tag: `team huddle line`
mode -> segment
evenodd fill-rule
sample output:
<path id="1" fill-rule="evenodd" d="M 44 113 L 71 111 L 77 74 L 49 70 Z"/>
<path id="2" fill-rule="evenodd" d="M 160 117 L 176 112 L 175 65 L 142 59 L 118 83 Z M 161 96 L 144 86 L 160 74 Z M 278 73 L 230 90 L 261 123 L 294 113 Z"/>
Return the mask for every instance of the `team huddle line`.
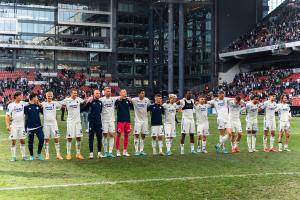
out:
<path id="1" fill-rule="evenodd" d="M 56 118 L 56 110 L 64 106 L 68 111 L 66 136 L 67 140 L 66 149 L 66 159 L 71 160 L 72 139 L 76 139 L 76 158 L 80 160 L 84 159 L 81 153 L 81 139 L 83 135 L 80 114 L 82 110 L 88 110 L 89 159 L 94 158 L 93 147 L 95 136 L 97 140 L 97 158 L 115 157 L 113 151 L 116 147 L 116 156 L 121 156 L 120 146 L 120 139 L 122 134 L 124 135 L 123 146 L 123 156 L 131 156 L 128 152 L 128 137 L 132 130 L 129 110 L 133 107 L 135 115 L 134 133 L 134 142 L 135 156 L 142 156 L 146 155 L 144 148 L 146 135 L 149 135 L 148 124 L 148 111 L 151 115 L 151 131 L 153 155 L 172 155 L 172 148 L 173 140 L 176 136 L 176 112 L 182 112 L 181 129 L 180 154 L 185 154 L 185 137 L 188 133 L 190 140 L 190 150 L 191 154 L 207 153 L 207 138 L 209 132 L 208 109 L 214 107 L 217 115 L 217 123 L 220 134 L 219 141 L 215 146 L 217 153 L 229 153 L 225 147 L 226 140 L 230 140 L 232 153 L 240 152 L 239 146 L 242 135 L 242 129 L 240 115 L 241 111 L 246 111 L 246 126 L 248 151 L 251 153 L 256 152 L 256 134 L 258 130 L 258 113 L 264 109 L 264 133 L 263 140 L 264 152 L 274 152 L 278 150 L 274 147 L 276 127 L 275 113 L 278 112 L 279 117 L 278 124 L 279 128 L 278 151 L 289 151 L 288 144 L 290 129 L 291 114 L 287 96 L 282 94 L 280 102 L 276 104 L 276 96 L 272 93 L 267 101 L 260 103 L 259 97 L 254 95 L 249 102 L 244 102 L 240 97 L 230 98 L 225 97 L 224 91 L 219 91 L 217 97 L 208 102 L 204 96 L 199 96 L 196 100 L 192 99 L 192 91 L 187 91 L 184 98 L 178 101 L 176 94 L 170 94 L 168 99 L 164 104 L 161 95 L 155 95 L 153 105 L 145 95 L 145 90 L 138 91 L 138 97 L 129 98 L 125 89 L 120 91 L 120 96 L 112 97 L 110 88 L 106 87 L 102 98 L 100 90 L 94 90 L 93 96 L 85 100 L 78 97 L 77 89 L 71 89 L 70 96 L 61 101 L 53 101 L 53 92 L 49 91 L 45 94 L 46 100 L 40 103 L 36 94 L 29 94 L 29 102 L 22 101 L 22 93 L 18 91 L 13 94 L 14 101 L 8 105 L 6 116 L 6 126 L 11 142 L 11 161 L 16 161 L 16 144 L 19 139 L 22 159 L 27 160 L 25 145 L 25 141 L 28 136 L 28 147 L 31 161 L 35 159 L 33 151 L 34 138 L 35 134 L 38 139 L 37 160 L 44 160 L 41 149 L 45 148 L 45 159 L 49 161 L 49 142 L 50 138 L 54 139 L 57 160 L 63 160 L 60 150 L 60 145 L 59 141 L 60 135 Z M 197 148 L 195 151 L 194 138 L 197 133 Z M 267 145 L 269 132 L 270 134 L 270 146 Z M 165 139 L 166 153 L 162 150 Z M 41 113 L 44 117 L 43 126 L 40 117 Z M 282 138 L 285 133 L 284 146 L 282 142 Z M 117 131 L 114 125 L 117 120 Z M 117 113 L 117 119 L 115 117 L 115 109 Z M 104 154 L 102 154 L 102 145 L 104 149 Z M 196 120 L 193 118 L 196 113 Z"/>

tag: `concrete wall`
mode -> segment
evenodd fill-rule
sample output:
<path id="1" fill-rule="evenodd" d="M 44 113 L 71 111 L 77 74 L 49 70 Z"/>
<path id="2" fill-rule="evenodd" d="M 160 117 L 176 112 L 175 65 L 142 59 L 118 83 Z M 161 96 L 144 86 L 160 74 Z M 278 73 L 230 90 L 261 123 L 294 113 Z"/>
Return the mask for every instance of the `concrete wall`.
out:
<path id="1" fill-rule="evenodd" d="M 219 51 L 225 47 L 240 36 L 251 29 L 256 23 L 262 19 L 263 7 L 263 0 L 217 0 L 218 6 L 218 33 L 219 37 L 218 41 Z"/>

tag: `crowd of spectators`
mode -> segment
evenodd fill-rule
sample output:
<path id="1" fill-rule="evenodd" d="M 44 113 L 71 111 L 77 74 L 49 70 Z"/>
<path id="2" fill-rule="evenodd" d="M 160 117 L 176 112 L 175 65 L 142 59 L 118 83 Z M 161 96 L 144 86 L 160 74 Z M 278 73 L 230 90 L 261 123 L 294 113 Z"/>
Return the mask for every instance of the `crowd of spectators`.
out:
<path id="1" fill-rule="evenodd" d="M 60 70 L 58 75 L 53 77 L 43 76 L 42 73 L 36 73 L 36 81 L 40 81 L 41 84 L 36 85 L 30 84 L 27 78 L 18 78 L 14 80 L 10 79 L 0 80 L 0 103 L 7 105 L 11 99 L 11 95 L 9 95 L 4 91 L 11 90 L 18 90 L 23 92 L 23 96 L 27 97 L 29 93 L 33 91 L 37 93 L 40 99 L 43 100 L 45 91 L 52 90 L 57 100 L 61 100 L 68 96 L 70 88 L 77 88 L 81 97 L 90 96 L 93 89 L 95 88 L 102 89 L 109 84 L 105 79 L 91 80 L 85 71 L 77 72 L 70 70 Z M 232 82 L 230 83 L 224 82 L 213 89 L 205 88 L 204 92 L 210 100 L 220 90 L 225 91 L 227 96 L 233 97 L 239 95 L 247 99 L 253 94 L 258 94 L 264 100 L 270 93 L 274 93 L 279 97 L 288 90 L 288 94 L 292 97 L 300 95 L 300 83 L 297 79 L 289 78 L 294 73 L 292 69 L 281 69 L 279 70 L 272 70 L 252 72 L 242 73 L 236 74 Z"/>
<path id="2" fill-rule="evenodd" d="M 278 8 L 265 18 L 259 23 L 251 30 L 233 42 L 226 48 L 222 52 L 229 52 L 260 47 L 274 45 L 278 45 L 290 42 L 296 41 L 300 41 L 300 0 L 285 0 Z"/>
<path id="3" fill-rule="evenodd" d="M 11 100 L 11 94 L 7 95 L 5 91 L 9 90 L 18 91 L 16 90 L 23 92 L 24 99 L 32 92 L 36 92 L 40 100 L 44 100 L 44 93 L 49 90 L 53 91 L 54 95 L 57 100 L 61 100 L 68 96 L 70 88 L 77 88 L 79 93 L 80 97 L 90 96 L 92 94 L 92 90 L 96 88 L 98 89 L 102 89 L 110 83 L 110 82 L 103 79 L 95 80 L 91 78 L 83 71 L 79 72 L 75 72 L 74 70 L 61 70 L 56 77 L 51 77 L 43 76 L 42 73 L 37 72 L 36 77 L 34 81 L 38 81 L 42 84 L 30 84 L 29 80 L 26 78 L 8 79 L 0 80 L 0 104 L 7 105 Z"/>
<path id="4" fill-rule="evenodd" d="M 220 90 L 225 91 L 227 95 L 233 97 L 239 95 L 248 98 L 253 94 L 257 94 L 263 99 L 267 98 L 270 93 L 276 94 L 278 98 L 288 90 L 290 97 L 300 95 L 300 82 L 297 80 L 287 78 L 292 74 L 293 74 L 293 70 L 289 69 L 282 69 L 280 70 L 273 70 L 253 72 L 243 73 L 236 74 L 234 80 L 230 83 L 224 82 L 217 87 L 212 90 L 212 93 L 215 94 Z"/>

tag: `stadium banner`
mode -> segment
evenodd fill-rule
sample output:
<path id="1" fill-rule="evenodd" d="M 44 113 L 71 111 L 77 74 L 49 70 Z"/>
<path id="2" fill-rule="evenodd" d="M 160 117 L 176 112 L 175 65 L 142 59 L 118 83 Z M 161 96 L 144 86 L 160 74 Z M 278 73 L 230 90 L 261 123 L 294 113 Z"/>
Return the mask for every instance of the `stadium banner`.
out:
<path id="1" fill-rule="evenodd" d="M 28 85 L 47 85 L 49 84 L 45 81 L 28 81 Z"/>
<path id="2" fill-rule="evenodd" d="M 40 74 L 44 77 L 56 77 L 59 75 L 55 72 L 43 72 Z"/>
<path id="3" fill-rule="evenodd" d="M 99 74 L 97 73 L 91 73 L 90 76 L 93 77 L 99 77 Z"/>
<path id="4" fill-rule="evenodd" d="M 118 86 L 118 82 L 111 82 L 110 81 L 109 86 L 113 87 L 117 87 Z"/>
<path id="5" fill-rule="evenodd" d="M 249 49 L 241 50 L 230 52 L 224 53 L 220 53 L 219 56 L 220 59 L 233 56 L 238 56 L 242 55 L 253 54 L 270 51 L 275 51 L 281 49 L 291 48 L 298 51 L 300 46 L 300 41 L 295 41 L 297 42 L 292 42 L 277 44 L 269 46 L 255 48 Z"/>

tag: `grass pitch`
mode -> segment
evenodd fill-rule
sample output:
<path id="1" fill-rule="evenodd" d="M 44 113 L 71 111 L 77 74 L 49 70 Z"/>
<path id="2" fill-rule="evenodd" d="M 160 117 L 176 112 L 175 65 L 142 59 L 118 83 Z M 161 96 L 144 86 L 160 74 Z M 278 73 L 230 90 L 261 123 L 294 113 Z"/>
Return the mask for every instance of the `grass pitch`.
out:
<path id="1" fill-rule="evenodd" d="M 216 128 L 216 116 L 210 116 L 210 130 L 211 134 L 208 138 L 208 154 L 190 155 L 189 137 L 186 138 L 185 155 L 179 155 L 180 123 L 177 127 L 177 136 L 172 147 L 174 155 L 168 157 L 152 156 L 151 138 L 147 136 L 145 149 L 148 155 L 144 157 L 116 158 L 110 158 L 78 161 L 74 159 L 70 161 L 56 161 L 53 140 L 50 144 L 51 161 L 18 161 L 14 163 L 10 162 L 10 152 L 8 135 L 5 129 L 4 111 L 1 115 L 0 132 L 0 199 L 135 199 L 246 199 L 300 199 L 300 122 L 300 118 L 292 118 L 292 134 L 290 142 L 291 152 L 271 153 L 265 153 L 261 152 L 250 154 L 247 151 L 246 137 L 243 136 L 241 144 L 241 153 L 225 155 L 216 155 L 214 147 L 218 139 L 218 132 Z M 62 135 L 61 144 L 61 152 L 65 157 L 65 135 L 66 123 L 58 121 Z M 259 117 L 259 134 L 257 138 L 257 149 L 262 149 L 262 117 Z M 87 134 L 85 134 L 82 144 L 83 155 L 88 159 L 88 145 Z M 133 139 L 131 134 L 129 146 L 129 153 L 134 154 Z M 245 126 L 245 116 L 242 116 L 243 129 Z M 75 147 L 73 143 L 72 150 L 75 154 Z M 20 155 L 18 147 L 16 156 Z M 229 142 L 225 145 L 229 148 Z M 178 118 L 182 117 L 179 112 Z"/>

